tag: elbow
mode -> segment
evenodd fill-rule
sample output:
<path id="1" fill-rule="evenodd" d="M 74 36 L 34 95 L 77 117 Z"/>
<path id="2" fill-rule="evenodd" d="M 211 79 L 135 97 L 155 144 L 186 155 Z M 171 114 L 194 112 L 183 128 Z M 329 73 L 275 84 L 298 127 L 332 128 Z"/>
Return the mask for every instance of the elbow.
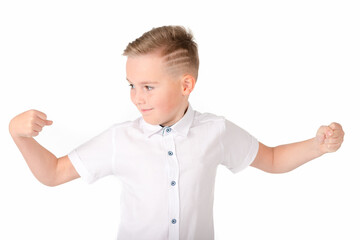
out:
<path id="1" fill-rule="evenodd" d="M 52 182 L 41 182 L 42 184 L 48 187 L 54 187 L 59 185 Z"/>
<path id="2" fill-rule="evenodd" d="M 286 169 L 275 166 L 269 166 L 265 168 L 258 168 L 261 170 L 267 173 L 274 174 L 281 174 L 286 173 L 291 171 L 290 169 Z"/>
<path id="3" fill-rule="evenodd" d="M 285 163 L 280 164 L 279 162 L 274 161 L 270 169 L 269 173 L 276 174 L 281 174 L 290 172 L 296 168 L 296 167 L 293 166 L 288 164 L 283 164 Z"/>
<path id="4" fill-rule="evenodd" d="M 290 172 L 291 170 L 284 169 L 274 168 L 266 172 L 273 174 L 282 174 Z"/>
<path id="5" fill-rule="evenodd" d="M 45 186 L 50 187 L 54 187 L 59 185 L 55 179 L 56 178 L 50 179 L 49 178 L 45 179 L 37 178 L 38 181 Z"/>
<path id="6" fill-rule="evenodd" d="M 263 167 L 259 168 L 259 167 L 257 168 L 267 173 L 274 174 L 281 174 L 286 173 L 291 171 L 289 168 L 289 170 L 281 168 L 274 166 L 266 166 L 268 167 Z"/>

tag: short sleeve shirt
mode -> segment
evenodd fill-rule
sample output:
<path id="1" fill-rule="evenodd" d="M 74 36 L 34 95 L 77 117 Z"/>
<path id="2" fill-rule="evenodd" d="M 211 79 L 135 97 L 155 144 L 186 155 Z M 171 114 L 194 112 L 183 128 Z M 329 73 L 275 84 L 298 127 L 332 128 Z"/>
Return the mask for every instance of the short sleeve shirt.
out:
<path id="1" fill-rule="evenodd" d="M 118 239 L 136 240 L 155 239 L 167 240 L 214 239 L 213 212 L 214 190 L 216 171 L 220 164 L 225 166 L 235 174 L 250 165 L 257 155 L 259 145 L 257 140 L 243 129 L 223 117 L 207 113 L 195 112 L 190 105 L 182 119 L 170 127 L 163 127 L 146 123 L 142 117 L 135 120 L 114 125 L 99 135 L 72 151 L 69 155 L 70 160 L 81 177 L 89 183 L 109 175 L 116 175 L 122 184 L 121 203 L 121 219 L 118 231 Z"/>

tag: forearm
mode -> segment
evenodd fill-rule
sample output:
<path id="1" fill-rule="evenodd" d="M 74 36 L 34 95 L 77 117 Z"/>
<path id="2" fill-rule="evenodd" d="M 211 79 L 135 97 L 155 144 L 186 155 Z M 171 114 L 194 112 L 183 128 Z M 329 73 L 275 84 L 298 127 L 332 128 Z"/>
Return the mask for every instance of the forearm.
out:
<path id="1" fill-rule="evenodd" d="M 308 140 L 300 142 L 278 146 L 273 148 L 273 173 L 281 173 L 290 171 L 324 154 L 319 151 L 319 146 L 315 138 L 313 138 Z"/>
<path id="2" fill-rule="evenodd" d="M 251 166 L 255 167 L 269 173 L 281 173 L 288 172 L 326 153 L 338 151 L 343 141 L 344 133 L 340 124 L 336 123 L 333 123 L 328 126 L 321 126 L 318 131 L 315 138 L 300 142 L 272 147 L 268 147 L 261 143 L 259 143 L 259 149 L 256 157 L 252 163 Z"/>
<path id="3" fill-rule="evenodd" d="M 57 157 L 38 143 L 34 138 L 22 137 L 18 137 L 12 136 L 15 143 L 19 149 L 23 156 L 27 164 L 34 175 L 40 182 L 46 185 L 51 186 L 54 181 L 56 174 L 57 161 Z"/>

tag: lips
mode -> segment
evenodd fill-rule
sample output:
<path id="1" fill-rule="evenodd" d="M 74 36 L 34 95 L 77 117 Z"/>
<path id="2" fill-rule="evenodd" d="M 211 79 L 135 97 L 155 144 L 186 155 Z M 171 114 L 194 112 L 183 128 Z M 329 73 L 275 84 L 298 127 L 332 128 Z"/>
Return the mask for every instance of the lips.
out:
<path id="1" fill-rule="evenodd" d="M 140 109 L 141 112 L 144 113 L 151 111 L 153 108 L 148 108 L 150 109 Z"/>

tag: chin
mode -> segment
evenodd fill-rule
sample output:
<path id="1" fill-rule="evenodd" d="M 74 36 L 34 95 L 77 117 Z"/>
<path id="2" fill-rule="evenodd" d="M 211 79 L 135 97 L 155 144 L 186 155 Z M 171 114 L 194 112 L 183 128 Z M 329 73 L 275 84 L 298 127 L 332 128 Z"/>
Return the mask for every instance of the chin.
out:
<path id="1" fill-rule="evenodd" d="M 149 124 L 154 125 L 159 125 L 162 123 L 159 121 L 157 121 L 153 119 L 148 119 L 150 118 L 143 117 L 143 118 L 145 121 L 146 122 Z"/>

